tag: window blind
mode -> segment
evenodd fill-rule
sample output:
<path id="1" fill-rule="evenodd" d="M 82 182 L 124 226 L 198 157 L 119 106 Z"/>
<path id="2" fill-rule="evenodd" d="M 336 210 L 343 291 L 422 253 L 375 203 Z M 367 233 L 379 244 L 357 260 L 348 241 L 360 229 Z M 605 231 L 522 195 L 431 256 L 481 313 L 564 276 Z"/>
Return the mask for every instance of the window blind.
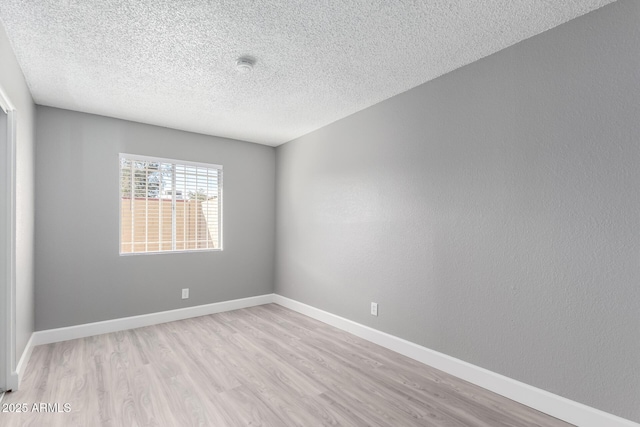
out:
<path id="1" fill-rule="evenodd" d="M 222 166 L 218 165 L 126 154 L 120 154 L 119 162 L 120 172 L 120 254 L 218 250 L 222 250 Z"/>

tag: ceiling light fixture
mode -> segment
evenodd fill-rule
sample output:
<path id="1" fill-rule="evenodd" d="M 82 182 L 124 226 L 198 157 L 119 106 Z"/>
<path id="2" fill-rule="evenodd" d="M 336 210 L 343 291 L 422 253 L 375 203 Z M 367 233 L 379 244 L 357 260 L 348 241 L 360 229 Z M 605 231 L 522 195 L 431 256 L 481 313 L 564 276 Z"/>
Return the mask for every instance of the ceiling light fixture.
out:
<path id="1" fill-rule="evenodd" d="M 255 64 L 255 59 L 250 57 L 241 57 L 236 60 L 236 68 L 239 73 L 241 73 L 245 74 L 251 72 Z"/>

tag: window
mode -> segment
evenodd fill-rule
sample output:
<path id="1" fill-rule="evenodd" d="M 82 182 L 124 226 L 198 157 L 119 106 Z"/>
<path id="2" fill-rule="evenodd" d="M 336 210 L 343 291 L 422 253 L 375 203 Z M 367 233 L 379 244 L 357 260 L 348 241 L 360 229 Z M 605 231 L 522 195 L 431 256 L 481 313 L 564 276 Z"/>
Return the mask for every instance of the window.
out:
<path id="1" fill-rule="evenodd" d="M 222 250 L 222 166 L 126 154 L 120 154 L 119 162 L 120 172 L 120 254 L 152 253 L 215 250 Z"/>

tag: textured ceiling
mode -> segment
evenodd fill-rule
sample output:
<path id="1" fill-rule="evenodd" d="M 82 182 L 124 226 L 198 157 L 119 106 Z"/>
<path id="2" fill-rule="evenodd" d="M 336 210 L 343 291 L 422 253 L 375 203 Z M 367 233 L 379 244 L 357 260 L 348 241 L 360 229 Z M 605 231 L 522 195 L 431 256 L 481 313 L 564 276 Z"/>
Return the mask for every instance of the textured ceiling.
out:
<path id="1" fill-rule="evenodd" d="M 610 0 L 274 0 L 0 0 L 0 16 L 36 103 L 270 145 L 281 144 L 604 5 L 614 1 Z M 254 72 L 242 75 L 235 70 L 235 59 L 246 54 L 257 58 Z"/>

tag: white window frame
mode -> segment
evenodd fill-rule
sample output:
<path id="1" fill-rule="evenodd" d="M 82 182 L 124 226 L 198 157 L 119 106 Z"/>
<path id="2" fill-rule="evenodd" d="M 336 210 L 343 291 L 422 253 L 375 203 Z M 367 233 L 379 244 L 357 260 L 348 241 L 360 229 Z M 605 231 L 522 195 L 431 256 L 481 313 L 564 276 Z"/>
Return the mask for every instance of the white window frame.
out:
<path id="1" fill-rule="evenodd" d="M 223 166 L 216 164 L 190 161 L 134 154 L 123 153 L 119 153 L 118 164 L 118 193 L 119 207 L 118 216 L 119 220 L 118 233 L 118 250 L 120 256 L 156 255 L 161 254 L 194 253 L 211 252 L 223 252 Z M 173 165 L 184 166 L 202 167 L 219 170 L 218 191 L 218 198 L 219 202 L 218 213 L 219 217 L 218 224 L 218 234 L 219 248 L 184 249 L 176 250 L 176 249 L 157 251 L 133 252 L 122 252 L 122 198 L 120 182 L 121 177 L 120 164 L 122 158 L 144 161 L 164 163 L 169 163 Z M 172 203 L 175 203 L 176 197 L 176 192 L 174 189 L 172 196 Z"/>

